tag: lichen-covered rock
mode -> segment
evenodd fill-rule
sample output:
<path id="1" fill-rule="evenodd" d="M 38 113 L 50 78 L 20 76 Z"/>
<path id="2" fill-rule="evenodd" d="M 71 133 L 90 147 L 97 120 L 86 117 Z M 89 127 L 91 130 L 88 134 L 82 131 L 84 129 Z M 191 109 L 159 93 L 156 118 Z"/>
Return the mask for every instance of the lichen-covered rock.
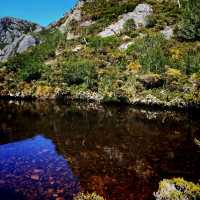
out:
<path id="1" fill-rule="evenodd" d="M 180 178 L 173 178 L 175 179 L 167 180 L 169 179 L 164 179 L 164 180 L 160 182 L 158 191 L 155 193 L 154 194 L 156 200 L 196 200 L 200 199 L 200 186 L 199 184 L 195 185 L 194 183 L 185 181 L 184 179 Z"/>
<path id="2" fill-rule="evenodd" d="M 153 10 L 151 6 L 148 4 L 139 4 L 135 9 L 133 12 L 130 12 L 125 14 L 121 16 L 120 15 L 120 19 L 118 22 L 114 23 L 109 26 L 103 31 L 99 33 L 99 36 L 105 37 L 112 36 L 112 35 L 120 33 L 121 30 L 123 30 L 124 24 L 125 24 L 127 20 L 133 19 L 134 20 L 136 29 L 138 29 L 146 26 L 147 24 L 147 16 L 149 16 L 153 14 Z"/>

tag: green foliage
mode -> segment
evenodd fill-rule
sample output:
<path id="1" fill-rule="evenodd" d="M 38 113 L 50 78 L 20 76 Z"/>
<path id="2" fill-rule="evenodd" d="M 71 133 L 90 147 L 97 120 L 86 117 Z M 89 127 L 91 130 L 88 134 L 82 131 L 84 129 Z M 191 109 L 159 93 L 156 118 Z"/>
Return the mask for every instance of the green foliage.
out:
<path id="1" fill-rule="evenodd" d="M 134 19 L 129 19 L 124 23 L 123 28 L 125 32 L 133 31 L 136 27 Z"/>
<path id="2" fill-rule="evenodd" d="M 193 73 L 199 73 L 200 71 L 200 49 L 198 48 L 189 48 L 182 56 L 181 58 L 177 59 L 171 59 L 170 62 L 170 66 L 176 66 L 176 68 L 180 69 L 184 74 L 189 75 Z"/>
<path id="3" fill-rule="evenodd" d="M 155 26 L 157 21 L 155 16 L 154 15 L 152 16 L 147 16 L 146 19 L 146 23 L 147 25 L 146 26 L 147 28 L 151 28 Z"/>
<path id="4" fill-rule="evenodd" d="M 26 65 L 18 71 L 18 78 L 21 80 L 28 82 L 30 82 L 34 80 L 39 80 L 41 77 L 43 71 L 44 65 L 43 67 L 42 63 L 32 61 L 31 63 L 30 61 L 30 63 Z"/>
<path id="5" fill-rule="evenodd" d="M 107 47 L 108 48 L 114 48 L 118 46 L 120 41 L 118 40 L 120 39 L 114 36 L 105 37 L 105 38 L 98 36 L 93 36 L 95 37 L 90 37 L 86 40 L 88 40 L 88 43 L 89 47 L 96 49 L 102 49 Z"/>
<path id="6" fill-rule="evenodd" d="M 139 60 L 139 62 L 142 66 L 142 71 L 145 72 L 149 72 L 160 73 L 164 72 L 165 68 L 165 65 L 168 64 L 168 59 L 166 53 L 166 46 L 167 42 L 161 34 L 156 34 L 154 35 L 148 35 L 143 38 L 138 39 L 136 42 L 127 49 L 127 53 L 128 55 L 132 55 Z"/>
<path id="7" fill-rule="evenodd" d="M 155 25 L 156 29 L 161 30 L 167 25 L 173 25 L 177 23 L 181 18 L 181 11 L 179 8 L 176 0 L 167 0 L 160 2 L 162 1 L 149 0 L 145 0 L 145 2 L 151 4 L 153 7 L 153 15 L 149 17 L 147 21 L 149 21 L 150 22 L 148 27 L 151 27 Z"/>
<path id="8" fill-rule="evenodd" d="M 120 15 L 134 10 L 139 1 L 137 0 L 129 0 L 125 1 L 111 0 L 106 1 L 104 0 L 96 0 L 92 1 L 87 1 L 84 5 L 83 9 L 84 15 L 89 17 L 93 20 L 95 21 L 104 18 L 102 19 L 107 19 L 111 20 L 115 19 Z"/>
<path id="9" fill-rule="evenodd" d="M 183 19 L 179 25 L 179 26 L 177 29 L 177 37 L 182 40 L 199 40 L 200 38 L 200 1 L 198 0 L 190 0 L 186 1 L 183 1 L 182 5 L 183 7 Z"/>
<path id="10" fill-rule="evenodd" d="M 95 63 L 94 63 L 91 61 L 83 59 L 85 60 L 79 60 L 72 60 L 67 62 L 63 64 L 62 69 L 63 76 L 64 82 L 68 84 L 69 85 L 78 85 L 84 83 L 89 87 L 92 86 L 96 77 L 96 70 Z"/>

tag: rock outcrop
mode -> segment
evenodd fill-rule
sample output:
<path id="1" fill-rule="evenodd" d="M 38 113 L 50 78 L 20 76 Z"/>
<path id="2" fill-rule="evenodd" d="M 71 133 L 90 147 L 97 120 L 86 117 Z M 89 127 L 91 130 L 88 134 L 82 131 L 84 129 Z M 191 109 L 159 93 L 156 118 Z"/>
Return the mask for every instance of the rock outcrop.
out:
<path id="1" fill-rule="evenodd" d="M 131 12 L 124 14 L 121 17 L 120 15 L 120 20 L 115 23 L 114 23 L 109 26 L 103 31 L 99 33 L 99 36 L 105 37 L 112 36 L 112 35 L 120 33 L 120 32 L 123 28 L 123 27 L 127 20 L 133 19 L 135 23 L 136 29 L 138 29 L 146 26 L 148 22 L 147 17 L 153 14 L 153 10 L 151 6 L 148 4 L 139 4 L 135 9 L 133 12 Z"/>
<path id="2" fill-rule="evenodd" d="M 10 17 L 5 17 L 0 19 L 0 61 L 6 61 L 9 57 L 14 55 L 17 53 L 21 53 L 25 51 L 30 47 L 34 46 L 38 43 L 37 39 L 30 35 L 31 32 L 37 32 L 42 30 L 43 28 L 40 26 L 34 23 L 23 20 Z"/>
<path id="3" fill-rule="evenodd" d="M 82 0 L 80 1 L 79 1 L 77 5 L 75 7 L 72 12 L 66 14 L 63 19 L 64 19 L 64 23 L 63 23 L 59 26 L 59 30 L 62 32 L 68 32 L 69 26 L 72 21 L 75 21 L 80 22 L 81 20 L 81 9 L 84 3 L 84 1 Z"/>
<path id="4" fill-rule="evenodd" d="M 31 35 L 21 35 L 20 37 L 15 39 L 12 43 L 7 45 L 1 50 L 0 51 L 0 61 L 6 61 L 9 57 L 13 56 L 17 53 L 22 53 L 28 49 L 29 48 L 38 44 L 39 43 L 38 39 L 35 38 Z"/>

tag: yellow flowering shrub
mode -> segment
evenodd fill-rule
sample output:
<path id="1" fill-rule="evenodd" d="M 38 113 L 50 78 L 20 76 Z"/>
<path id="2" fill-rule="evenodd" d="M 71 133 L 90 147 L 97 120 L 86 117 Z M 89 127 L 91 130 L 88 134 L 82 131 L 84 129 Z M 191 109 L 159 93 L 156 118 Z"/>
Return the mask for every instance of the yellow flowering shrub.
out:
<path id="1" fill-rule="evenodd" d="M 132 71 L 134 73 L 138 73 L 140 71 L 141 67 L 140 63 L 137 61 L 135 62 L 131 62 L 128 66 L 128 70 Z"/>

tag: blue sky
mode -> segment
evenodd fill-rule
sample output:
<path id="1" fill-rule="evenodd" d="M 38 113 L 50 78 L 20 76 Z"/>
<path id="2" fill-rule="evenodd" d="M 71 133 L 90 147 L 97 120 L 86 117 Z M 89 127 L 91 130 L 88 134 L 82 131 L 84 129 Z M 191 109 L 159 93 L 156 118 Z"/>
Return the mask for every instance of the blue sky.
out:
<path id="1" fill-rule="evenodd" d="M 64 13 L 70 10 L 74 6 L 77 1 L 78 0 L 0 0 L 0 19 L 1 17 L 10 16 L 20 18 L 32 21 L 40 24 L 44 26 L 49 24 L 50 23 L 55 21 L 61 17 L 62 17 Z"/>

